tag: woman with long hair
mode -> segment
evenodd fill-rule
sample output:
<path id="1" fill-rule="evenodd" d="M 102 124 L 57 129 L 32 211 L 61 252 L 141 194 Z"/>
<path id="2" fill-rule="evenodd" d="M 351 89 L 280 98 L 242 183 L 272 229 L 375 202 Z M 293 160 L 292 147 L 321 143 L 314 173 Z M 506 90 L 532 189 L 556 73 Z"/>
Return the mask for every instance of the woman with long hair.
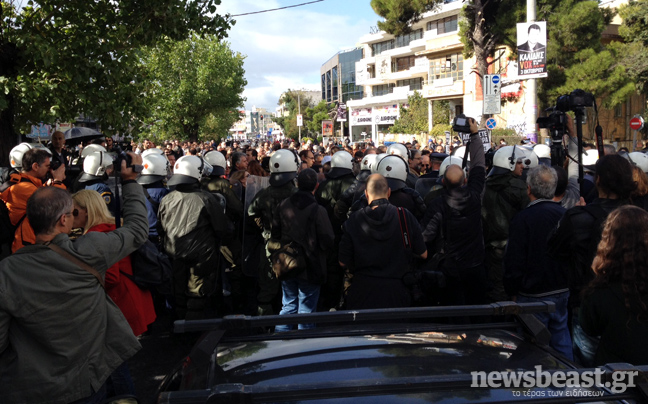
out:
<path id="1" fill-rule="evenodd" d="M 133 275 L 130 257 L 126 257 L 107 270 L 105 277 L 105 286 L 106 292 L 123 313 L 135 336 L 139 336 L 147 331 L 148 326 L 155 321 L 156 317 L 151 291 L 140 289 L 129 276 Z M 81 190 L 73 195 L 73 204 L 74 228 L 83 228 L 83 234 L 94 231 L 101 232 L 109 232 L 116 229 L 115 219 L 109 211 L 105 202 L 98 192 L 91 190 Z M 115 370 L 111 376 L 112 395 L 135 394 L 134 387 L 127 364 L 125 361 L 120 367 Z"/>
<path id="2" fill-rule="evenodd" d="M 635 206 L 627 205 L 614 210 L 606 219 L 601 238 L 592 266 L 595 277 L 583 292 L 583 299 L 580 310 L 580 324 L 584 331 L 591 336 L 600 336 L 600 342 L 595 354 L 595 365 L 624 362 L 636 365 L 648 365 L 648 286 L 648 212 Z"/>

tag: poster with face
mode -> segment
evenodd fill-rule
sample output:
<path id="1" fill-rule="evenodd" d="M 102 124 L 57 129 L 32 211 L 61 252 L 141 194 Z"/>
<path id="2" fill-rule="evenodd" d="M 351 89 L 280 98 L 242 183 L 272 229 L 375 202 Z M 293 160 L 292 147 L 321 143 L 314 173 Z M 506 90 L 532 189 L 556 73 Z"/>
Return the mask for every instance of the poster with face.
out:
<path id="1" fill-rule="evenodd" d="M 522 78 L 534 78 L 547 77 L 546 48 L 547 39 L 546 30 L 546 22 L 537 22 L 517 23 L 518 75 Z"/>

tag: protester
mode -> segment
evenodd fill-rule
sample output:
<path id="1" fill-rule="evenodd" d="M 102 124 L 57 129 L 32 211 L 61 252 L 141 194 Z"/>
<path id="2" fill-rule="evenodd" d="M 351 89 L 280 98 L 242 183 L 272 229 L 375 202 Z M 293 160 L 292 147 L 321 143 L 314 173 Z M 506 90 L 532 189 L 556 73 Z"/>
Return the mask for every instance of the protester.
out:
<path id="1" fill-rule="evenodd" d="M 592 266 L 595 277 L 584 290 L 579 319 L 582 329 L 592 337 L 601 337 L 593 361 L 595 366 L 603 365 L 607 363 L 631 363 L 635 365 L 648 365 L 648 302 L 648 212 L 633 206 L 623 206 L 610 213 L 606 219 L 601 238 Z"/>
<path id="2" fill-rule="evenodd" d="M 316 311 L 320 292 L 320 285 L 325 282 L 327 269 L 326 262 L 326 255 L 333 245 L 334 235 L 326 210 L 318 205 L 313 195 L 318 185 L 316 172 L 311 169 L 306 169 L 298 174 L 298 191 L 287 198 L 277 207 L 277 215 L 273 216 L 272 239 L 287 243 L 292 241 L 303 245 L 308 266 L 306 270 L 293 279 L 283 280 L 281 284 L 283 293 L 281 315 L 301 313 L 310 313 Z M 275 327 L 275 331 L 289 331 L 293 326 L 288 325 Z M 313 328 L 314 324 L 299 324 L 299 329 Z"/>
<path id="3" fill-rule="evenodd" d="M 28 403 L 33 404 L 59 402 L 69 403 L 78 400 L 85 402 L 101 402 L 106 396 L 106 381 L 111 373 L 141 348 L 125 318 L 102 287 L 103 278 L 109 268 L 137 249 L 147 239 L 148 228 L 142 187 L 135 182 L 137 174 L 124 163 L 121 168 L 124 226 L 112 232 L 93 232 L 84 235 L 73 242 L 68 237 L 74 222 L 72 197 L 65 191 L 54 187 L 39 188 L 27 201 L 27 217 L 33 227 L 35 242 L 0 262 L 0 348 L 0 395 L 3 403 Z M 140 156 L 132 155 L 134 164 L 141 164 Z M 94 276 L 90 268 L 97 272 Z"/>

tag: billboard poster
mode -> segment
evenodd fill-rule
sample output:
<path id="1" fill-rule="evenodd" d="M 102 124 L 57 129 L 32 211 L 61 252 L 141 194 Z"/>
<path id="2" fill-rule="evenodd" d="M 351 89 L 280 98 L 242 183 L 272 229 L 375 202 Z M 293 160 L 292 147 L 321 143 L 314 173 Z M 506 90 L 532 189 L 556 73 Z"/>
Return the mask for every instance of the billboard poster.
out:
<path id="1" fill-rule="evenodd" d="M 373 124 L 372 108 L 360 108 L 351 110 L 351 119 L 350 123 L 352 126 L 365 125 L 369 125 Z"/>
<path id="2" fill-rule="evenodd" d="M 375 78 L 380 79 L 386 79 L 391 72 L 391 56 L 387 55 L 379 55 L 375 57 Z"/>
<path id="3" fill-rule="evenodd" d="M 344 103 L 340 103 L 337 110 L 337 122 L 346 122 L 347 120 L 347 108 L 345 104 Z"/>
<path id="4" fill-rule="evenodd" d="M 392 105 L 377 107 L 373 107 L 373 114 L 375 122 L 380 125 L 394 124 L 399 117 L 399 106 L 396 104 Z"/>
<path id="5" fill-rule="evenodd" d="M 547 77 L 546 48 L 547 39 L 546 28 L 546 21 L 535 22 L 517 23 L 518 76 L 522 79 Z"/>
<path id="6" fill-rule="evenodd" d="M 333 136 L 333 121 L 331 120 L 323 120 L 322 123 L 322 136 L 325 137 L 329 137 Z"/>

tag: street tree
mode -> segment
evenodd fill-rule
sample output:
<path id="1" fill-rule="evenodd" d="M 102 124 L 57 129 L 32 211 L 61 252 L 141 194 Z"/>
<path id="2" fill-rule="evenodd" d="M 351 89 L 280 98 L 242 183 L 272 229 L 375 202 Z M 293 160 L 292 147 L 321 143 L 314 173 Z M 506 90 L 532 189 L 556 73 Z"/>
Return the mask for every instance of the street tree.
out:
<path id="1" fill-rule="evenodd" d="M 299 135 L 299 129 L 297 126 L 297 116 L 300 110 L 301 110 L 304 120 L 304 125 L 302 128 L 302 137 L 308 134 L 308 118 L 305 114 L 307 109 L 314 106 L 312 100 L 301 90 L 295 90 L 289 89 L 282 94 L 277 104 L 280 105 L 284 105 L 284 108 L 287 112 L 285 116 L 280 116 L 273 118 L 273 121 L 277 123 L 282 129 L 285 136 L 292 139 L 298 139 Z"/>
<path id="2" fill-rule="evenodd" d="M 310 134 L 321 132 L 322 125 L 322 121 L 330 119 L 333 111 L 330 107 L 325 100 L 321 100 L 318 104 L 312 107 L 307 108 L 305 116 L 306 120 L 305 123 Z"/>
<path id="3" fill-rule="evenodd" d="M 204 139 L 226 138 L 229 129 L 240 117 L 239 111 L 245 100 L 242 93 L 247 83 L 244 77 L 244 56 L 230 49 L 228 43 L 221 41 L 216 36 L 204 36 L 193 35 L 188 39 L 172 43 L 166 43 L 143 52 L 143 64 L 147 81 L 146 98 L 147 113 L 145 121 L 147 130 L 153 133 L 162 133 L 166 136 L 197 141 L 200 134 Z"/>
<path id="4" fill-rule="evenodd" d="M 623 48 L 621 61 L 626 69 L 629 79 L 636 84 L 639 91 L 644 94 L 648 93 L 648 20 L 646 17 L 648 14 L 648 0 L 636 0 L 620 7 L 619 14 L 623 21 L 623 23 L 619 29 L 619 33 L 625 41 Z"/>
<path id="5" fill-rule="evenodd" d="M 396 120 L 394 124 L 390 129 L 390 133 L 399 133 L 416 134 L 428 131 L 428 101 L 422 96 L 420 92 L 415 91 L 413 95 L 408 96 L 407 105 L 400 105 L 400 117 Z"/>
<path id="6" fill-rule="evenodd" d="M 124 132 L 133 127 L 144 110 L 142 103 L 144 79 L 141 74 L 139 49 L 144 46 L 153 46 L 159 42 L 186 39 L 191 32 L 215 35 L 222 39 L 233 22 L 228 15 L 222 16 L 215 13 L 220 0 L 102 0 L 98 1 L 76 0 L 31 0 L 26 2 L 0 1 L 0 11 L 2 30 L 0 36 L 0 82 L 2 94 L 0 98 L 0 163 L 7 163 L 9 150 L 18 139 L 17 134 L 27 131 L 30 123 L 62 121 L 73 121 L 80 113 L 95 118 L 103 129 Z"/>

